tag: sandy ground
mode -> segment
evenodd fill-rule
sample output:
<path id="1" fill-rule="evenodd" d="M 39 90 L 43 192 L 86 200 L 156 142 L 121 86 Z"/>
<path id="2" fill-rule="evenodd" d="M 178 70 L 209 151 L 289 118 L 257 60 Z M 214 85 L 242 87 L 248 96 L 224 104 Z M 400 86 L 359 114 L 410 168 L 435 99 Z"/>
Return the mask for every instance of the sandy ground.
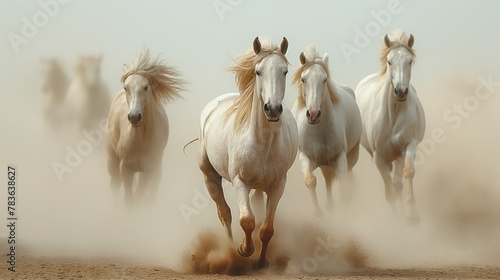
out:
<path id="1" fill-rule="evenodd" d="M 89 260 L 74 258 L 40 257 L 33 257 L 28 250 L 20 250 L 21 255 L 18 259 L 18 264 L 15 272 L 8 271 L 3 267 L 0 271 L 0 279 L 231 279 L 237 277 L 218 274 L 204 274 L 175 271 L 166 267 L 156 266 L 139 266 L 125 262 L 109 260 Z M 298 275 L 274 271 L 252 271 L 245 275 L 236 276 L 240 279 L 389 279 L 498 279 L 500 275 L 500 267 L 451 267 L 429 268 L 393 269 L 361 268 L 345 273 L 334 274 Z"/>

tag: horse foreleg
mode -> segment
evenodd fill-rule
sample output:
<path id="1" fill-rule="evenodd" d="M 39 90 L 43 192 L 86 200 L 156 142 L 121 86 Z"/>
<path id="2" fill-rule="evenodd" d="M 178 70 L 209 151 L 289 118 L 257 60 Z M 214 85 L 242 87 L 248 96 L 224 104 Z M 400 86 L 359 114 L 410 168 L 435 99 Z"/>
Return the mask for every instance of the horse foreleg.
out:
<path id="1" fill-rule="evenodd" d="M 393 186 L 395 193 L 396 199 L 401 206 L 402 208 L 402 200 L 403 180 L 403 172 L 404 162 L 403 157 L 400 157 L 393 162 L 393 168 L 394 172 L 393 177 Z"/>
<path id="2" fill-rule="evenodd" d="M 252 211 L 250 204 L 250 200 L 249 196 L 250 188 L 243 183 L 239 177 L 236 177 L 233 181 L 233 185 L 235 189 L 240 212 L 240 225 L 245 233 L 245 237 L 243 241 L 240 245 L 238 249 L 239 254 L 244 257 L 248 257 L 252 255 L 254 251 L 254 246 L 252 238 L 252 234 L 255 228 L 255 217 Z"/>
<path id="3" fill-rule="evenodd" d="M 313 173 L 312 163 L 310 159 L 303 153 L 299 151 L 299 158 L 301 165 L 302 172 L 304 173 L 304 180 L 305 184 L 309 191 L 313 204 L 315 216 L 322 217 L 323 213 L 319 205 L 317 196 L 316 189 L 317 182 L 316 177 Z"/>
<path id="4" fill-rule="evenodd" d="M 279 183 L 276 189 L 268 193 L 267 197 L 266 206 L 266 216 L 264 222 L 260 228 L 259 237 L 262 243 L 262 246 L 258 262 L 258 266 L 262 268 L 266 265 L 266 256 L 269 243 L 271 239 L 274 234 L 274 219 L 278 204 L 282 196 L 285 187 L 286 175 Z"/>
<path id="5" fill-rule="evenodd" d="M 342 152 L 337 156 L 336 161 L 336 165 L 335 172 L 337 175 L 339 179 L 340 183 L 340 195 L 342 203 L 342 204 L 346 209 L 349 204 L 350 204 L 351 196 L 351 190 L 348 181 L 348 173 L 349 169 L 348 160 L 347 156 L 345 152 Z"/>
<path id="6" fill-rule="evenodd" d="M 327 166 L 320 166 L 321 171 L 323 175 L 325 182 L 327 197 L 327 208 L 332 211 L 334 204 L 333 195 L 332 191 L 332 187 L 334 179 L 333 169 L 331 167 Z"/>
<path id="7" fill-rule="evenodd" d="M 118 197 L 119 193 L 119 189 L 122 182 L 122 179 L 120 173 L 120 161 L 114 152 L 109 147 L 108 153 L 107 168 L 111 178 L 110 181 L 110 185 L 112 190 L 115 195 L 115 197 Z"/>
<path id="8" fill-rule="evenodd" d="M 393 189 L 392 181 L 390 172 L 391 170 L 390 163 L 377 151 L 376 150 L 373 154 L 376 165 L 381 175 L 384 182 L 385 188 L 385 193 L 386 199 L 390 205 L 392 209 L 395 214 L 397 213 L 396 204 L 395 206 L 396 197 L 395 193 Z"/>
<path id="9" fill-rule="evenodd" d="M 144 203 L 153 204 L 155 199 L 161 177 L 161 163 L 160 166 L 156 166 L 156 168 L 152 170 L 145 172 L 141 172 L 139 175 L 139 179 L 136 194 L 135 192 L 136 200 Z"/>
<path id="10" fill-rule="evenodd" d="M 130 210 L 132 208 L 134 203 L 133 190 L 133 185 L 134 173 L 127 165 L 122 162 L 121 161 L 120 167 L 120 171 L 121 177 L 123 181 L 125 193 L 125 201 Z"/>
<path id="11" fill-rule="evenodd" d="M 416 147 L 416 141 L 412 141 L 407 145 L 404 162 L 403 175 L 407 182 L 408 188 L 407 201 L 406 199 L 407 211 L 406 216 L 409 223 L 412 224 L 417 224 L 420 222 L 420 218 L 416 209 L 415 200 L 413 190 L 413 180 L 415 172 L 414 163 Z"/>

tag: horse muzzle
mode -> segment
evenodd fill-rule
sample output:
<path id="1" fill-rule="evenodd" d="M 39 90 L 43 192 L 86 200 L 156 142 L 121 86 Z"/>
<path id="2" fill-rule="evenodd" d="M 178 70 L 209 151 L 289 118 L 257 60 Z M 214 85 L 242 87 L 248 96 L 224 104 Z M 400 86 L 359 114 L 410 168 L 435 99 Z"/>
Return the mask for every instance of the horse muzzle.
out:
<path id="1" fill-rule="evenodd" d="M 139 127 L 141 125 L 142 121 L 142 114 L 140 113 L 136 114 L 128 114 L 128 119 L 129 121 L 133 127 Z"/>
<path id="2" fill-rule="evenodd" d="M 266 116 L 266 119 L 270 122 L 275 122 L 279 121 L 281 115 L 283 111 L 283 106 L 282 104 L 274 105 L 275 106 L 266 103 L 265 105 L 264 103 L 264 112 Z"/>
<path id="3" fill-rule="evenodd" d="M 321 110 L 307 110 L 306 112 L 306 116 L 309 124 L 318 124 L 320 120 L 321 114 Z"/>
<path id="4" fill-rule="evenodd" d="M 402 102 L 406 101 L 408 94 L 408 87 L 403 87 L 401 88 L 396 88 L 394 93 L 397 100 L 397 101 Z"/>

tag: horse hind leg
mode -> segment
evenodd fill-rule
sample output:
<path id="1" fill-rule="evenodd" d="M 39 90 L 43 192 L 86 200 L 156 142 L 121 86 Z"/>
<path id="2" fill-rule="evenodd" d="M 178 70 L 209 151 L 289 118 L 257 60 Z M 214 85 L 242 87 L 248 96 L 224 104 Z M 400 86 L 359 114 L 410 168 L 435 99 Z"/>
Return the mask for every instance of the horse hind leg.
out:
<path id="1" fill-rule="evenodd" d="M 419 224 L 420 222 L 420 218 L 418 213 L 416 207 L 415 199 L 413 191 L 413 180 L 415 172 L 414 161 L 415 157 L 416 143 L 417 142 L 413 141 L 407 146 L 406 150 L 404 162 L 403 175 L 407 182 L 408 188 L 406 203 L 406 211 L 407 209 L 406 216 L 407 222 L 412 225 Z"/>
<path id="2" fill-rule="evenodd" d="M 252 207 L 253 207 L 255 215 L 260 222 L 263 216 L 264 218 L 265 212 L 264 198 L 263 191 L 259 190 L 255 190 L 254 194 L 252 196 Z"/>
<path id="3" fill-rule="evenodd" d="M 212 199 L 216 204 L 218 216 L 221 223 L 225 230 L 227 236 L 232 240 L 233 238 L 231 226 L 232 220 L 231 211 L 225 199 L 222 187 L 222 177 L 217 173 L 208 160 L 209 159 L 205 157 L 205 158 L 200 165 L 200 169 L 204 175 L 204 179 L 206 187 Z"/>

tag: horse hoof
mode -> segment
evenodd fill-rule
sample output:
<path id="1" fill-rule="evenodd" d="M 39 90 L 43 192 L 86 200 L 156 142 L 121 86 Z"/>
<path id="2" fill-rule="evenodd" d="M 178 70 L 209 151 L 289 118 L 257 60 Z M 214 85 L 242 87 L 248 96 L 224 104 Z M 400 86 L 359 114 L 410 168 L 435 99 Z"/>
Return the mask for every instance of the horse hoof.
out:
<path id="1" fill-rule="evenodd" d="M 245 252 L 243 249 L 243 243 L 241 243 L 240 246 L 238 246 L 237 252 L 243 257 L 250 257 L 254 252 L 254 247 L 252 244 L 252 246 L 249 251 L 250 252 Z"/>
<path id="2" fill-rule="evenodd" d="M 407 224 L 411 226 L 416 226 L 420 224 L 420 217 L 418 216 L 414 216 L 412 217 L 407 217 L 406 220 Z"/>

